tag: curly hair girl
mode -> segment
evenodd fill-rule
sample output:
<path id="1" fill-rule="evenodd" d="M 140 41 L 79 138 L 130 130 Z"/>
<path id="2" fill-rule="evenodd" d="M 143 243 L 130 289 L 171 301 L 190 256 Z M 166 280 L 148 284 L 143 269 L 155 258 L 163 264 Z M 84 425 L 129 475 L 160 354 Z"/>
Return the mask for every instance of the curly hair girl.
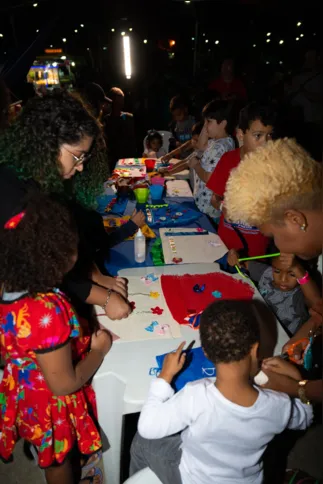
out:
<path id="1" fill-rule="evenodd" d="M 26 291 L 31 294 L 48 292 L 62 283 L 63 277 L 73 266 L 77 258 L 78 234 L 70 212 L 63 205 L 44 195 L 38 193 L 31 196 L 26 203 L 26 208 L 7 222 L 5 226 L 0 228 L 0 279 L 3 283 L 6 291 L 13 292 Z"/>
<path id="2" fill-rule="evenodd" d="M 108 163 L 106 158 L 104 142 L 99 124 L 87 110 L 81 101 L 69 93 L 58 91 L 47 94 L 42 98 L 36 97 L 30 100 L 17 119 L 0 137 L 0 164 L 5 164 L 13 168 L 20 178 L 24 180 L 32 179 L 40 185 L 45 193 L 70 194 L 85 207 L 94 207 L 96 199 L 102 188 L 102 183 L 106 180 Z M 74 176 L 68 191 L 63 180 Z M 88 157 L 92 158 L 86 164 Z M 84 169 L 84 174 L 79 173 Z"/>

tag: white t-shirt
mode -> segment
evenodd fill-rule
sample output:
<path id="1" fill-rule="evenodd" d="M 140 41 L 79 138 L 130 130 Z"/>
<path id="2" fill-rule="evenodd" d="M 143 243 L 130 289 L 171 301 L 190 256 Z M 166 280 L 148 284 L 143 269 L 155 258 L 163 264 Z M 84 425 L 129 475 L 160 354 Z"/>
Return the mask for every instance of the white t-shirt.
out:
<path id="1" fill-rule="evenodd" d="M 285 428 L 304 429 L 310 425 L 313 416 L 312 407 L 301 403 L 298 399 L 293 401 L 286 394 L 257 388 L 259 395 L 253 407 L 243 407 L 233 403 L 225 398 L 209 378 L 187 384 L 176 396 L 170 385 L 159 377 L 152 382 L 147 400 L 141 413 L 138 425 L 139 434 L 146 439 L 157 439 L 181 432 L 182 444 L 182 456 L 180 464 L 180 471 L 183 484 L 261 484 L 263 479 L 262 457 L 267 445 L 275 435 L 281 433 Z"/>
<path id="2" fill-rule="evenodd" d="M 207 172 L 212 173 L 216 167 L 220 159 L 225 152 L 233 150 L 235 147 L 234 141 L 231 137 L 227 137 L 218 140 L 214 139 L 209 139 L 207 148 L 204 153 L 201 162 L 201 167 Z M 215 209 L 211 204 L 211 200 L 213 193 L 199 177 L 195 171 L 194 198 L 195 202 L 199 210 L 213 218 L 217 218 L 221 216 L 221 211 Z"/>

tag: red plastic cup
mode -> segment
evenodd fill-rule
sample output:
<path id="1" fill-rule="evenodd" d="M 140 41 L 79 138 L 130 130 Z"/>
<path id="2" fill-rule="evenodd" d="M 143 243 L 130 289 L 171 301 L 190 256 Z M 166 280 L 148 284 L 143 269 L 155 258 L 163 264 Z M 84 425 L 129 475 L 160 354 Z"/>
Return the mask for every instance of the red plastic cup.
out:
<path id="1" fill-rule="evenodd" d="M 147 173 L 149 173 L 153 172 L 156 164 L 156 159 L 146 159 L 145 162 L 146 169 Z"/>

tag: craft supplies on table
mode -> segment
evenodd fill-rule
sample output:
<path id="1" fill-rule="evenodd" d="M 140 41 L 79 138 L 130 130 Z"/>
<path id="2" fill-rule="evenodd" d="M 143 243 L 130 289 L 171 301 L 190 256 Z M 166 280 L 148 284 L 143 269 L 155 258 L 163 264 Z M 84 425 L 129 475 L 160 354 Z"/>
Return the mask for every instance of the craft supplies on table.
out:
<path id="1" fill-rule="evenodd" d="M 134 178 L 144 178 L 146 175 L 146 168 L 147 167 L 144 166 L 140 167 L 124 167 L 126 168 L 121 167 L 121 168 L 117 167 L 114 169 L 113 174 L 114 177 L 119 176 L 117 177 Z"/>
<path id="2" fill-rule="evenodd" d="M 144 166 L 145 164 L 145 158 L 129 158 L 127 159 L 122 159 L 118 160 L 117 166 L 135 167 L 139 166 Z"/>
<path id="3" fill-rule="evenodd" d="M 178 204 L 175 205 L 171 204 L 165 204 L 161 203 L 160 205 L 152 204 L 154 205 L 146 205 L 146 220 L 150 227 L 160 228 L 163 227 L 172 227 L 185 225 L 193 222 L 201 217 L 201 213 L 197 211 L 187 208 Z"/>
<path id="4" fill-rule="evenodd" d="M 217 272 L 201 275 L 183 275 L 179 276 L 167 275 L 161 275 L 161 287 L 168 307 L 174 319 L 180 324 L 188 325 L 193 329 L 199 329 L 200 315 L 206 307 L 213 302 L 222 299 L 226 300 L 231 299 L 237 299 L 250 300 L 253 298 L 255 291 L 250 285 L 239 280 L 228 274 Z"/>
<path id="5" fill-rule="evenodd" d="M 200 347 L 189 350 L 187 353 L 185 364 L 183 370 L 178 374 L 177 374 L 172 382 L 172 386 L 174 387 L 175 391 L 181 390 L 187 383 L 195 381 L 204 378 L 216 377 L 216 371 L 214 365 L 205 355 L 201 347 Z M 163 364 L 165 358 L 168 353 L 156 356 L 157 365 L 156 372 L 157 377 L 162 368 Z"/>
<path id="6" fill-rule="evenodd" d="M 132 314 L 126 319 L 119 321 L 113 321 L 104 315 L 101 307 L 96 307 L 96 311 L 99 318 L 100 323 L 123 341 L 132 341 L 158 339 L 164 339 L 181 338 L 181 332 L 180 326 L 172 317 L 163 294 L 161 287 L 160 277 L 151 273 L 141 278 L 139 277 L 128 277 L 128 298 L 133 308 Z"/>
<path id="7" fill-rule="evenodd" d="M 170 180 L 166 182 L 166 188 L 167 186 L 166 192 L 168 197 L 178 197 L 189 198 L 193 198 L 193 195 L 190 187 L 187 181 L 185 180 Z"/>
<path id="8" fill-rule="evenodd" d="M 221 258 L 229 251 L 222 241 L 219 236 L 206 230 L 199 228 L 176 228 L 160 228 L 160 236 L 162 243 L 165 264 L 180 263 L 211 263 Z"/>

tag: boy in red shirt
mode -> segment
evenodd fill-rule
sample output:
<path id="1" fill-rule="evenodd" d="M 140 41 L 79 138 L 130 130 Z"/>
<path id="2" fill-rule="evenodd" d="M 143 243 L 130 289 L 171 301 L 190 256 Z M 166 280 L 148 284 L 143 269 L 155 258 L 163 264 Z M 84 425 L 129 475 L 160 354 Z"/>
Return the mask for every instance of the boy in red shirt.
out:
<path id="1" fill-rule="evenodd" d="M 222 205 L 227 181 L 233 168 L 237 167 L 241 160 L 247 153 L 251 152 L 264 145 L 267 141 L 271 139 L 275 123 L 276 114 L 271 107 L 258 105 L 257 103 L 252 103 L 241 110 L 239 120 L 237 135 L 239 142 L 240 148 L 226 153 L 222 156 L 218 164 L 212 174 L 206 186 L 214 192 L 211 202 L 213 207 L 219 209 Z M 265 254 L 269 240 L 261 234 L 258 228 L 249 226 L 242 223 L 231 224 L 225 217 L 225 208 L 220 219 L 218 230 L 218 234 L 229 250 L 236 249 L 241 257 L 261 255 Z M 243 186 L 239 189 L 243 190 Z"/>

